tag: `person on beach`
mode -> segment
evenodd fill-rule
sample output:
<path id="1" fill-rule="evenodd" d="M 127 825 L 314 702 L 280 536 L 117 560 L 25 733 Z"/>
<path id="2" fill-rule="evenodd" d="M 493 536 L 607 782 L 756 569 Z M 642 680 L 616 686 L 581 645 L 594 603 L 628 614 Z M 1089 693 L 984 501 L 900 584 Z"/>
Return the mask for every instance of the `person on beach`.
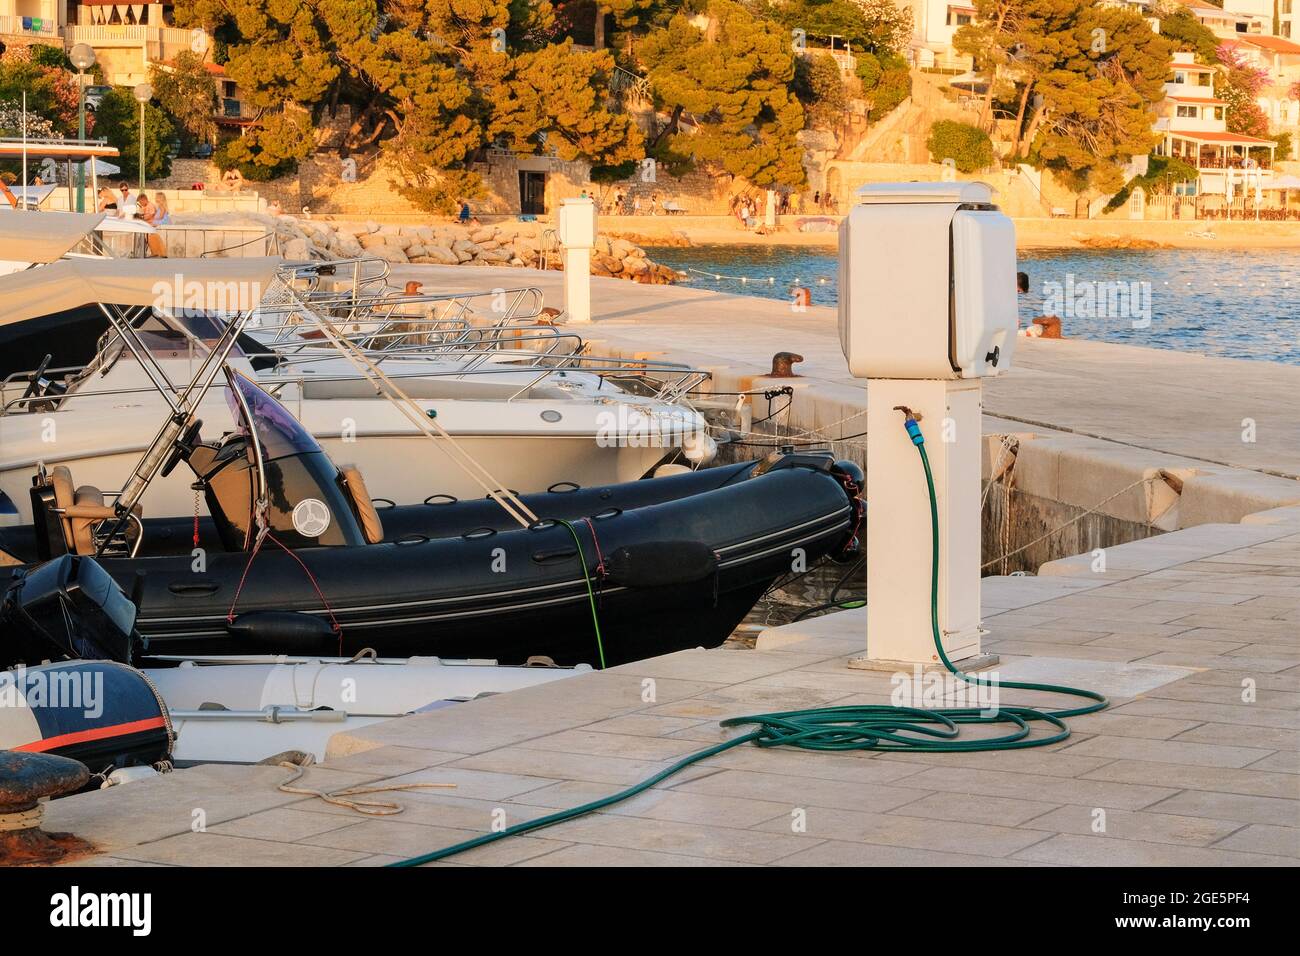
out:
<path id="1" fill-rule="evenodd" d="M 470 206 L 467 200 L 462 200 L 458 216 L 458 220 L 461 225 L 465 225 L 469 223 L 472 217 Z"/>
<path id="2" fill-rule="evenodd" d="M 636 196 L 633 200 L 633 215 L 639 215 L 641 211 L 640 197 Z"/>

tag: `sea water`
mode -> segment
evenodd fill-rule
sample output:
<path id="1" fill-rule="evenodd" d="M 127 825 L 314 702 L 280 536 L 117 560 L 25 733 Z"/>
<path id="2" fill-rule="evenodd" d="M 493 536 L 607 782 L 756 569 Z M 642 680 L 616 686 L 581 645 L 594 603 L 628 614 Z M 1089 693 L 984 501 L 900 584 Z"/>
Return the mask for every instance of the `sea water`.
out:
<path id="1" fill-rule="evenodd" d="M 1022 250 L 1019 267 L 1030 275 L 1030 292 L 1019 297 L 1022 325 L 1043 314 L 1060 315 L 1065 336 L 1182 351 L 1210 356 L 1300 364 L 1300 250 Z M 809 289 L 813 304 L 832 306 L 837 302 L 837 262 L 834 248 L 787 245 L 706 245 L 695 247 L 646 247 L 652 258 L 688 274 L 687 284 L 698 288 L 789 300 L 796 285 Z"/>

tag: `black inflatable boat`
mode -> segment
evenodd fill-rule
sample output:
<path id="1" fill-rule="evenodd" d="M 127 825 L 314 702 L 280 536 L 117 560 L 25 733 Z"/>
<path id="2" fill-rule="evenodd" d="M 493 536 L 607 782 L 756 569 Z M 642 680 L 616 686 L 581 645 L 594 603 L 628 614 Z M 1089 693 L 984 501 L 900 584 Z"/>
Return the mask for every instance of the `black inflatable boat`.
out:
<path id="1" fill-rule="evenodd" d="M 135 521 L 134 557 L 101 551 L 99 561 L 139 607 L 136 624 L 151 654 L 275 652 L 351 654 L 368 647 L 385 656 L 491 657 L 509 663 L 544 654 L 559 663 L 617 664 L 679 649 L 721 644 L 775 579 L 827 555 L 843 559 L 855 552 L 862 515 L 860 471 L 823 455 L 777 454 L 761 461 L 601 488 L 559 487 L 521 499 L 539 520 L 522 529 L 493 501 L 430 500 L 423 505 L 375 509 L 356 470 L 336 467 L 297 422 L 271 397 L 238 374 L 228 373 L 242 427 L 213 444 L 202 444 L 193 428 L 177 441 L 170 465 L 185 459 L 198 476 L 212 519 L 199 525 L 199 549 L 193 547 L 194 526 Z M 99 539 L 70 523 L 52 477 L 33 488 L 35 559 L 50 559 Z M 269 532 L 259 534 L 259 515 Z"/>

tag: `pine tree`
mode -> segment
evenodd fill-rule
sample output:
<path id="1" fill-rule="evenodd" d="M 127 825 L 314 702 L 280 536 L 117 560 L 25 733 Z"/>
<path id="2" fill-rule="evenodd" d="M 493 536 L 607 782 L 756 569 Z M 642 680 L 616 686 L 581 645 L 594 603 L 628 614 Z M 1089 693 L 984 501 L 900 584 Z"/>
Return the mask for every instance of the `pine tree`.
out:
<path id="1" fill-rule="evenodd" d="M 707 32 L 698 28 L 681 12 L 664 27 L 651 33 L 638 47 L 638 57 L 647 70 L 657 105 L 671 117 L 655 146 L 669 156 L 688 157 L 692 162 L 710 164 L 758 185 L 803 185 L 802 149 L 796 136 L 804 127 L 804 110 L 789 87 L 794 78 L 794 58 L 788 34 L 777 24 L 756 18 L 733 0 L 712 0 L 706 11 L 713 24 Z M 695 124 L 693 132 L 682 132 L 682 118 L 688 114 Z"/>

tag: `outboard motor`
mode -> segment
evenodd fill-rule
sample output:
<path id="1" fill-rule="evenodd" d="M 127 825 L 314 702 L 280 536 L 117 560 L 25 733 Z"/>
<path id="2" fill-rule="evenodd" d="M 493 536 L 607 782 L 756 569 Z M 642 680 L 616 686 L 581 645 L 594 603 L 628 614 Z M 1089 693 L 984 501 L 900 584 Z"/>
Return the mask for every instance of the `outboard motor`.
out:
<path id="1" fill-rule="evenodd" d="M 0 668 L 0 709 L 0 749 L 54 754 L 79 760 L 95 774 L 170 760 L 175 735 L 164 702 L 145 674 L 127 665 L 144 642 L 135 628 L 136 606 L 96 560 L 66 554 L 28 571 L 16 571 L 0 603 Z"/>
<path id="2" fill-rule="evenodd" d="M 64 555 L 30 569 L 16 569 L 0 602 L 0 626 L 7 638 L 0 646 L 0 667 L 58 659 L 106 660 L 129 664 L 143 640 L 135 629 L 137 608 L 107 572 L 91 557 Z"/>

